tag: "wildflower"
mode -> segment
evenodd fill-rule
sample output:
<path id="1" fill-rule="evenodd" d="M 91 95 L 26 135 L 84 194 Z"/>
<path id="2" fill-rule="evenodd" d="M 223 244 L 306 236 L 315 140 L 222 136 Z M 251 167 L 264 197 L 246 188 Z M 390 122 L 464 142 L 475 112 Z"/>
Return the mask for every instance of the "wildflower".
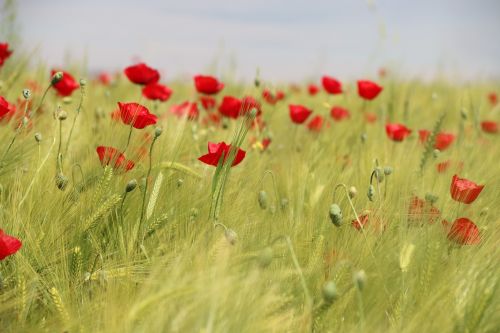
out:
<path id="1" fill-rule="evenodd" d="M 12 50 L 9 50 L 9 44 L 7 43 L 0 43 L 0 67 L 3 66 L 4 62 L 10 57 L 13 52 Z"/>
<path id="2" fill-rule="evenodd" d="M 358 93 L 360 97 L 366 100 L 372 100 L 376 98 L 380 93 L 383 89 L 382 87 L 375 83 L 367 80 L 358 80 L 357 83 L 358 89 Z"/>
<path id="3" fill-rule="evenodd" d="M 139 63 L 125 68 L 124 72 L 128 79 L 133 83 L 141 85 L 145 85 L 158 82 L 160 78 L 160 75 L 158 71 L 148 66 L 144 63 Z"/>
<path id="4" fill-rule="evenodd" d="M 196 75 L 194 78 L 195 87 L 198 92 L 201 93 L 209 95 L 217 94 L 219 92 L 224 88 L 224 84 L 220 82 L 216 78 L 212 76 Z"/>
<path id="5" fill-rule="evenodd" d="M 112 79 L 111 75 L 109 73 L 105 72 L 101 72 L 98 76 L 97 78 L 100 83 L 105 86 L 109 85 L 111 83 Z"/>
<path id="6" fill-rule="evenodd" d="M 135 164 L 134 162 L 126 159 L 124 155 L 115 148 L 111 147 L 101 146 L 97 146 L 96 151 L 103 167 L 110 165 L 114 169 L 118 171 L 128 171 L 134 168 Z"/>
<path id="7" fill-rule="evenodd" d="M 15 107 L 14 105 L 9 103 L 4 97 L 0 96 L 0 119 L 9 113 L 15 111 Z"/>
<path id="8" fill-rule="evenodd" d="M 477 226 L 473 222 L 467 218 L 462 217 L 455 220 L 452 225 L 449 231 L 447 236 L 449 240 L 453 241 L 458 244 L 463 245 L 470 245 L 477 244 L 481 241 L 479 230 Z"/>
<path id="9" fill-rule="evenodd" d="M 6 257 L 14 254 L 21 248 L 22 244 L 22 242 L 18 239 L 14 237 L 8 235 L 4 233 L 4 232 L 1 228 L 0 231 L 0 260 L 4 260 Z"/>
<path id="10" fill-rule="evenodd" d="M 369 217 L 368 214 L 364 214 L 359 216 L 358 215 L 359 221 L 357 219 L 353 219 L 351 222 L 352 227 L 353 227 L 358 230 L 364 229 L 369 221 Z"/>
<path id="11" fill-rule="evenodd" d="M 218 110 L 223 116 L 231 118 L 236 119 L 239 117 L 242 106 L 242 102 L 240 99 L 230 96 L 224 96 L 223 100 L 218 109 Z"/>
<path id="12" fill-rule="evenodd" d="M 495 134 L 493 133 L 498 133 L 498 123 L 494 121 L 484 121 L 482 122 L 481 123 L 481 127 L 484 132 Z"/>
<path id="13" fill-rule="evenodd" d="M 217 166 L 222 157 L 223 159 L 222 163 L 225 163 L 228 157 L 232 147 L 231 145 L 227 145 L 225 142 L 221 142 L 217 143 L 208 142 L 208 153 L 198 158 L 202 162 L 206 164 L 214 166 Z M 239 164 L 245 158 L 246 153 L 243 149 L 238 148 L 231 166 L 235 166 Z"/>
<path id="14" fill-rule="evenodd" d="M 386 124 L 385 129 L 386 129 L 386 133 L 389 138 L 394 141 L 399 142 L 403 141 L 407 136 L 411 134 L 411 129 L 409 129 L 404 125 L 395 123 L 393 124 Z"/>
<path id="15" fill-rule="evenodd" d="M 182 103 L 177 105 L 172 105 L 170 109 L 170 112 L 175 115 L 179 117 L 187 116 L 190 120 L 197 119 L 199 116 L 199 110 L 197 104 L 198 103 L 186 101 Z"/>
<path id="16" fill-rule="evenodd" d="M 498 103 L 498 97 L 496 93 L 494 92 L 492 92 L 488 94 L 488 99 L 490 103 L 492 106 L 496 106 Z M 1 59 L 1 54 L 0 57 Z"/>
<path id="17" fill-rule="evenodd" d="M 308 91 L 309 95 L 313 96 L 317 94 L 319 91 L 320 90 L 318 86 L 314 84 L 309 84 L 308 87 Z"/>
<path id="18" fill-rule="evenodd" d="M 322 85 L 326 92 L 330 94 L 338 94 L 342 93 L 342 86 L 341 82 L 334 78 L 329 76 L 323 76 L 322 79 Z"/>
<path id="19" fill-rule="evenodd" d="M 205 110 L 212 110 L 216 105 L 216 101 L 213 97 L 209 96 L 203 96 L 203 95 L 199 98 L 202 105 Z"/>
<path id="20" fill-rule="evenodd" d="M 57 83 L 53 83 L 52 85 L 59 95 L 64 97 L 69 96 L 73 93 L 74 90 L 78 89 L 79 85 L 75 80 L 70 74 L 64 71 L 60 71 L 52 70 L 50 74 L 54 77 L 56 73 L 60 72 L 62 73 L 62 77 Z"/>
<path id="21" fill-rule="evenodd" d="M 439 150 L 442 151 L 446 149 L 453 143 L 455 139 L 455 135 L 451 133 L 443 132 L 438 132 L 435 138 L 435 141 L 434 148 Z M 419 138 L 420 142 L 424 143 L 428 140 L 431 133 L 429 130 L 419 130 Z"/>
<path id="22" fill-rule="evenodd" d="M 310 115 L 312 114 L 312 110 L 309 109 L 301 105 L 289 105 L 289 110 L 290 116 L 292 121 L 297 124 L 301 124 L 305 122 Z"/>
<path id="23" fill-rule="evenodd" d="M 146 85 L 142 90 L 142 92 L 143 96 L 150 100 L 158 100 L 163 102 L 167 101 L 170 97 L 172 93 L 172 90 L 168 87 L 159 83 L 155 82 L 156 83 L 151 83 Z"/>
<path id="24" fill-rule="evenodd" d="M 156 124 L 157 120 L 157 115 L 151 114 L 147 108 L 137 103 L 123 103 L 119 102 L 118 104 L 120 111 L 120 116 L 123 122 L 128 125 L 132 124 L 133 128 L 142 129 L 147 126 L 151 125 Z"/>
<path id="25" fill-rule="evenodd" d="M 350 112 L 346 109 L 342 107 L 338 106 L 335 106 L 330 110 L 330 114 L 333 119 L 337 121 L 341 121 L 341 120 L 350 118 Z"/>
<path id="26" fill-rule="evenodd" d="M 320 132 L 323 127 L 324 123 L 324 119 L 322 116 L 318 115 L 314 117 L 311 120 L 307 125 L 308 129 L 315 132 Z"/>
<path id="27" fill-rule="evenodd" d="M 474 202 L 484 188 L 484 185 L 478 185 L 471 181 L 464 178 L 460 178 L 456 175 L 454 175 L 451 182 L 450 191 L 452 198 L 456 201 L 461 202 L 467 204 Z"/>

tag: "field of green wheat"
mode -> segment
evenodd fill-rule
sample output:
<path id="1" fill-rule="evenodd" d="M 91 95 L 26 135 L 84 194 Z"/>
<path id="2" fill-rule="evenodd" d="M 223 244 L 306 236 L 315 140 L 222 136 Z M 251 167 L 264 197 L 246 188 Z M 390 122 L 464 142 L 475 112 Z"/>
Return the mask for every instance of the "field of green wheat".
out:
<path id="1" fill-rule="evenodd" d="M 499 246 L 500 144 L 497 126 L 500 110 L 495 93 L 500 91 L 499 82 L 451 83 L 443 79 L 426 82 L 403 79 L 389 73 L 367 73 L 365 77 L 382 89 L 373 97 L 363 92 L 362 82 L 342 82 L 341 92 L 332 93 L 331 81 L 275 84 L 257 76 L 255 82 L 230 82 L 223 77 L 168 82 L 168 89 L 145 91 L 144 68 L 132 67 L 113 75 L 91 75 L 82 65 L 61 69 L 25 65 L 29 55 L 10 53 L 7 45 L 1 58 L 0 81 L 0 315 L 0 332 L 491 332 L 500 332 Z"/>

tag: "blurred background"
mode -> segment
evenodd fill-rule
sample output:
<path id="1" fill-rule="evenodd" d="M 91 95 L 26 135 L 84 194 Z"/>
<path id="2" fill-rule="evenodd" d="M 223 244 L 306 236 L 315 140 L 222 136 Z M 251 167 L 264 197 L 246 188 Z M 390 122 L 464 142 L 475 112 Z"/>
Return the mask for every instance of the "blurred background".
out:
<path id="1" fill-rule="evenodd" d="M 59 0 L 1 0 L 3 4 L 3 34 L 9 29 L 18 36 L 18 43 L 24 51 L 37 49 L 37 57 L 51 66 L 62 67 L 75 62 L 86 64 L 91 71 L 120 70 L 131 63 L 141 60 L 160 70 L 167 80 L 203 72 L 250 80 L 254 78 L 258 67 L 262 78 L 274 81 L 298 81 L 314 79 L 325 73 L 344 79 L 375 76 L 382 67 L 403 77 L 429 79 L 441 76 L 454 80 L 500 79 L 500 0 L 382 0 L 378 1 L 354 0 L 203 0 L 141 0 L 89 0 L 81 1 Z M 6 28 L 10 13 L 6 5 L 16 9 L 14 21 Z"/>

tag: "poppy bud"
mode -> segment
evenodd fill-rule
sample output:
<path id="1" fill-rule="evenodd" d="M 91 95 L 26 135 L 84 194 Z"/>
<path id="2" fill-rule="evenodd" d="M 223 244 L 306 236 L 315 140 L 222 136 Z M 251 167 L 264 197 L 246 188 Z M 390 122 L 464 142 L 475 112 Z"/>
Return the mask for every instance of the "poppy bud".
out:
<path id="1" fill-rule="evenodd" d="M 252 119 L 255 118 L 258 112 L 259 111 L 255 108 L 252 108 L 251 112 L 250 110 L 250 116 Z"/>
<path id="2" fill-rule="evenodd" d="M 357 195 L 357 191 L 356 187 L 352 186 L 351 186 L 348 191 L 349 198 L 353 198 Z"/>
<path id="3" fill-rule="evenodd" d="M 326 303 L 331 303 L 337 299 L 338 295 L 336 285 L 334 281 L 329 281 L 324 284 L 324 285 L 322 289 L 322 294 L 323 298 Z"/>
<path id="4" fill-rule="evenodd" d="M 432 204 L 433 204 L 438 200 L 438 196 L 435 195 L 431 193 L 427 193 L 425 196 L 425 200 Z"/>
<path id="5" fill-rule="evenodd" d="M 38 144 L 39 143 L 42 141 L 42 134 L 38 132 L 37 131 L 34 135 L 34 137 Z"/>
<path id="6" fill-rule="evenodd" d="M 23 126 L 27 126 L 29 122 L 29 120 L 25 115 L 25 118 L 24 116 L 22 120 Z"/>
<path id="7" fill-rule="evenodd" d="M 65 96 L 62 100 L 63 104 L 66 104 L 67 105 L 72 103 L 72 98 L 68 96 L 66 98 Z"/>
<path id="8" fill-rule="evenodd" d="M 224 234 L 226 238 L 226 239 L 231 245 L 235 245 L 237 241 L 237 237 L 238 239 L 237 233 L 233 230 L 228 228 L 228 229 L 225 230 Z"/>
<path id="9" fill-rule="evenodd" d="M 184 180 L 180 178 L 177 180 L 177 187 L 179 187 L 183 185 Z"/>
<path id="10" fill-rule="evenodd" d="M 271 247 L 266 247 L 265 249 L 260 252 L 258 259 L 259 263 L 262 268 L 269 266 L 272 261 L 273 257 L 273 251 Z"/>
<path id="11" fill-rule="evenodd" d="M 126 186 L 126 192 L 128 193 L 133 191 L 137 186 L 137 184 L 138 184 L 136 179 L 133 179 L 129 181 Z"/>
<path id="12" fill-rule="evenodd" d="M 80 79 L 79 82 L 79 83 L 81 87 L 85 87 L 87 83 L 88 82 L 84 79 Z"/>
<path id="13" fill-rule="evenodd" d="M 375 174 L 377 179 L 379 183 L 383 182 L 384 178 L 384 173 L 380 167 L 377 167 L 375 170 Z"/>
<path id="14" fill-rule="evenodd" d="M 393 171 L 392 167 L 387 166 L 385 167 L 384 168 L 384 173 L 386 176 L 391 175 Z"/>
<path id="15" fill-rule="evenodd" d="M 355 273 L 353 278 L 354 282 L 354 283 L 358 289 L 358 290 L 362 291 L 364 288 L 366 284 L 366 280 L 367 278 L 366 274 L 364 270 L 360 270 Z"/>
<path id="16" fill-rule="evenodd" d="M 267 210 L 268 202 L 268 196 L 266 192 L 262 190 L 258 192 L 258 201 L 261 208 L 265 210 L 266 208 Z"/>
<path id="17" fill-rule="evenodd" d="M 438 149 L 434 149 L 433 152 L 433 156 L 434 158 L 438 158 L 440 154 L 440 150 Z"/>
<path id="18" fill-rule="evenodd" d="M 56 185 L 61 191 L 64 191 L 69 181 L 68 178 L 61 173 L 60 173 L 58 174 L 57 174 L 55 179 Z"/>
<path id="19" fill-rule="evenodd" d="M 368 137 L 366 133 L 362 133 L 360 137 L 361 138 L 361 142 L 364 143 L 366 142 L 367 138 Z"/>
<path id="20" fill-rule="evenodd" d="M 462 108 L 460 112 L 461 116 L 462 119 L 465 120 L 467 119 L 467 113 L 466 109 Z"/>
<path id="21" fill-rule="evenodd" d="M 58 115 L 58 119 L 61 121 L 63 121 L 67 119 L 67 115 L 68 116 L 66 111 L 62 110 L 60 111 L 59 111 Z"/>
<path id="22" fill-rule="evenodd" d="M 63 76 L 63 73 L 59 71 L 60 72 L 56 72 L 53 76 L 51 80 L 51 85 L 54 85 L 58 83 L 62 80 Z"/>
<path id="23" fill-rule="evenodd" d="M 256 86 L 258 88 L 260 85 L 260 81 L 257 77 L 254 81 L 255 88 Z"/>
<path id="24" fill-rule="evenodd" d="M 31 91 L 28 89 L 23 89 L 23 96 L 27 101 L 31 96 Z"/>
<path id="25" fill-rule="evenodd" d="M 342 225 L 342 212 L 340 208 L 337 204 L 333 204 L 330 206 L 329 215 L 331 220 L 333 224 L 339 227 Z"/>
<path id="26" fill-rule="evenodd" d="M 155 138 L 159 138 L 157 137 L 161 136 L 162 132 L 163 131 L 161 127 L 157 127 L 155 128 L 155 132 L 154 134 Z"/>
<path id="27" fill-rule="evenodd" d="M 375 189 L 373 185 L 369 185 L 368 191 L 367 194 L 368 198 L 370 201 L 374 201 L 375 193 Z"/>
<path id="28" fill-rule="evenodd" d="M 287 207 L 288 205 L 288 199 L 286 198 L 282 198 L 280 204 L 281 204 L 281 208 L 283 209 Z"/>
<path id="29" fill-rule="evenodd" d="M 488 214 L 489 209 L 488 207 L 484 207 L 480 212 L 480 216 L 484 216 Z"/>

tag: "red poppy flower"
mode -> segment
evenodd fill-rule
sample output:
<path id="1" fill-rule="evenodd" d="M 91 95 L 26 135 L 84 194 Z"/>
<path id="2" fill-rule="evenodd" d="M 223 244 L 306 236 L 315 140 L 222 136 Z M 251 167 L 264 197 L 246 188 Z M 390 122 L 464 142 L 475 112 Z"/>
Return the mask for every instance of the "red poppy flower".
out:
<path id="1" fill-rule="evenodd" d="M 377 115 L 374 113 L 368 112 L 366 113 L 365 114 L 365 118 L 366 122 L 371 123 L 375 123 L 377 119 Z"/>
<path id="2" fill-rule="evenodd" d="M 346 109 L 342 107 L 338 106 L 334 106 L 330 111 L 330 114 L 333 119 L 337 121 L 340 121 L 344 119 L 350 118 L 350 112 Z"/>
<path id="3" fill-rule="evenodd" d="M 358 216 L 359 220 L 355 219 L 351 221 L 351 224 L 355 229 L 360 230 L 366 228 L 366 226 L 369 220 L 369 216 L 367 214 L 365 215 Z"/>
<path id="4" fill-rule="evenodd" d="M 221 120 L 221 116 L 219 113 L 213 112 L 209 112 L 202 120 L 202 124 L 207 125 L 211 124 L 218 125 L 219 125 Z"/>
<path id="5" fill-rule="evenodd" d="M 439 173 L 443 173 L 447 171 L 449 168 L 451 164 L 451 162 L 450 160 L 446 160 L 446 161 L 441 162 L 436 165 L 437 170 Z"/>
<path id="6" fill-rule="evenodd" d="M 186 101 L 178 105 L 172 105 L 170 109 L 171 113 L 177 116 L 182 117 L 187 115 L 188 119 L 197 119 L 199 115 L 199 111 L 198 108 L 197 103 L 192 103 L 188 101 Z"/>
<path id="7" fill-rule="evenodd" d="M 257 111 L 257 115 L 258 117 L 261 113 L 261 106 L 259 102 L 254 98 L 250 96 L 246 96 L 242 98 L 241 103 L 242 101 L 241 111 L 241 115 L 244 115 L 251 111 L 252 109 L 256 109 Z"/>
<path id="8" fill-rule="evenodd" d="M 142 129 L 147 126 L 156 124 L 157 120 L 157 115 L 151 114 L 147 108 L 137 103 L 120 103 L 119 101 L 118 105 L 120 110 L 120 116 L 123 122 L 128 125 L 132 124 L 133 128 Z"/>
<path id="9" fill-rule="evenodd" d="M 317 115 L 311 119 L 311 120 L 307 125 L 308 129 L 315 132 L 320 132 L 323 127 L 324 123 L 324 119 L 322 116 L 318 115 Z"/>
<path id="10" fill-rule="evenodd" d="M 139 63 L 125 68 L 124 72 L 128 79 L 133 83 L 141 85 L 145 85 L 158 82 L 160 78 L 160 75 L 158 71 L 148 66 L 144 63 Z"/>
<path id="11" fill-rule="evenodd" d="M 224 142 L 220 142 L 216 144 L 217 143 L 208 142 L 208 149 L 209 153 L 202 156 L 197 159 L 208 165 L 217 166 L 221 158 L 223 158 L 223 163 L 225 163 L 230 153 L 232 146 L 228 145 Z M 235 166 L 239 164 L 245 158 L 246 152 L 238 147 L 238 151 L 237 151 L 231 166 Z"/>
<path id="12" fill-rule="evenodd" d="M 263 138 L 262 143 L 263 148 L 264 150 L 267 149 L 271 142 L 272 141 L 271 138 L 267 137 L 265 138 Z"/>
<path id="13" fill-rule="evenodd" d="M 367 80 L 358 80 L 357 83 L 359 96 L 366 100 L 372 100 L 378 96 L 379 94 L 383 89 L 382 87 L 375 83 Z"/>
<path id="14" fill-rule="evenodd" d="M 452 198 L 456 201 L 464 203 L 469 204 L 476 200 L 476 199 L 484 188 L 484 185 L 479 185 L 469 180 L 462 178 L 460 178 L 456 175 L 454 175 L 451 182 L 450 191 Z"/>
<path id="15" fill-rule="evenodd" d="M 309 84 L 308 87 L 308 91 L 309 95 L 313 96 L 317 94 L 319 91 L 320 90 L 318 86 L 314 84 Z"/>
<path id="16" fill-rule="evenodd" d="M 496 93 L 492 92 L 488 94 L 488 98 L 492 106 L 496 106 L 498 103 L 498 97 Z"/>
<path id="17" fill-rule="evenodd" d="M 5 60 L 9 58 L 13 52 L 12 50 L 9 50 L 9 44 L 7 43 L 0 43 L 0 67 L 4 64 Z"/>
<path id="18" fill-rule="evenodd" d="M 239 117 L 242 106 L 242 102 L 240 99 L 230 96 L 225 96 L 222 101 L 222 102 L 219 107 L 218 110 L 222 115 L 227 117 L 236 119 Z"/>
<path id="19" fill-rule="evenodd" d="M 451 133 L 441 132 L 436 135 L 435 141 L 434 148 L 441 150 L 441 151 L 446 149 L 447 148 L 452 144 L 455 139 L 455 135 Z M 428 130 L 419 130 L 419 138 L 420 142 L 424 143 L 428 140 L 429 136 L 432 133 Z"/>
<path id="20" fill-rule="evenodd" d="M 282 91 L 277 91 L 276 94 L 274 94 L 268 89 L 264 89 L 262 95 L 263 99 L 268 103 L 272 105 L 274 105 L 279 101 L 283 99 L 285 95 L 284 94 Z"/>
<path id="21" fill-rule="evenodd" d="M 495 134 L 493 133 L 498 133 L 498 123 L 493 121 L 484 121 L 482 122 L 481 123 L 481 127 L 484 132 Z"/>
<path id="22" fill-rule="evenodd" d="M 135 164 L 134 162 L 126 159 L 124 155 L 115 148 L 111 147 L 99 146 L 95 149 L 98 155 L 102 166 L 104 167 L 110 165 L 111 165 L 114 170 L 121 171 L 128 171 L 134 168 Z"/>
<path id="23" fill-rule="evenodd" d="M 0 119 L 1 119 L 8 114 L 16 110 L 14 105 L 9 103 L 4 97 L 0 96 Z"/>
<path id="24" fill-rule="evenodd" d="M 200 96 L 200 98 L 199 98 L 204 109 L 208 111 L 208 110 L 212 110 L 216 105 L 216 101 L 213 97 L 207 96 Z"/>
<path id="25" fill-rule="evenodd" d="M 385 68 L 381 67 L 378 71 L 378 74 L 380 78 L 383 78 L 387 76 L 387 70 Z"/>
<path id="26" fill-rule="evenodd" d="M 143 96 L 150 100 L 158 100 L 163 102 L 167 101 L 170 97 L 172 93 L 172 90 L 168 87 L 164 85 L 157 83 L 150 83 L 145 86 L 142 90 L 142 92 Z"/>
<path id="27" fill-rule="evenodd" d="M 68 73 L 64 71 L 60 71 L 61 72 L 63 73 L 62 79 L 57 83 L 53 85 L 53 86 L 57 91 L 59 95 L 64 97 L 69 96 L 73 93 L 74 90 L 78 89 L 79 85 L 72 76 Z M 55 72 L 60 72 L 56 70 L 52 70 L 51 72 L 51 76 L 54 76 Z"/>
<path id="28" fill-rule="evenodd" d="M 324 89 L 330 94 L 338 94 L 342 93 L 342 86 L 341 82 L 336 79 L 332 77 L 327 76 L 323 76 L 322 79 L 322 84 Z"/>
<path id="29" fill-rule="evenodd" d="M 15 254 L 22 246 L 22 242 L 18 239 L 14 237 L 8 235 L 4 233 L 4 232 L 1 228 L 0 231 L 0 260 L 3 260 L 8 256 Z"/>
<path id="30" fill-rule="evenodd" d="M 112 77 L 109 73 L 105 72 L 101 72 L 98 76 L 98 79 L 101 84 L 106 86 L 110 84 L 112 81 Z"/>
<path id="31" fill-rule="evenodd" d="M 290 117 L 293 122 L 297 124 L 301 124 L 305 122 L 310 115 L 312 114 L 312 110 L 309 109 L 301 105 L 289 105 L 289 111 Z"/>
<path id="32" fill-rule="evenodd" d="M 411 134 L 412 131 L 405 126 L 404 125 L 395 123 L 396 124 L 386 124 L 385 129 L 386 129 L 386 133 L 387 135 L 391 140 L 399 142 L 404 140 L 407 136 Z"/>
<path id="33" fill-rule="evenodd" d="M 194 78 L 195 87 L 198 92 L 201 93 L 209 95 L 216 94 L 224 88 L 224 84 L 220 82 L 216 78 L 212 76 L 196 75 Z"/>
<path id="34" fill-rule="evenodd" d="M 455 220 L 450 229 L 447 236 L 449 240 L 453 241 L 458 244 L 463 245 L 470 245 L 477 244 L 481 241 L 480 233 L 478 228 L 472 221 L 467 218 L 462 217 Z"/>
<path id="35" fill-rule="evenodd" d="M 417 197 L 418 196 L 413 196 L 410 201 L 408 211 L 408 218 L 409 222 L 413 224 L 420 223 L 425 219 L 430 224 L 434 223 L 438 221 L 441 215 L 441 211 L 431 203 Z"/>

